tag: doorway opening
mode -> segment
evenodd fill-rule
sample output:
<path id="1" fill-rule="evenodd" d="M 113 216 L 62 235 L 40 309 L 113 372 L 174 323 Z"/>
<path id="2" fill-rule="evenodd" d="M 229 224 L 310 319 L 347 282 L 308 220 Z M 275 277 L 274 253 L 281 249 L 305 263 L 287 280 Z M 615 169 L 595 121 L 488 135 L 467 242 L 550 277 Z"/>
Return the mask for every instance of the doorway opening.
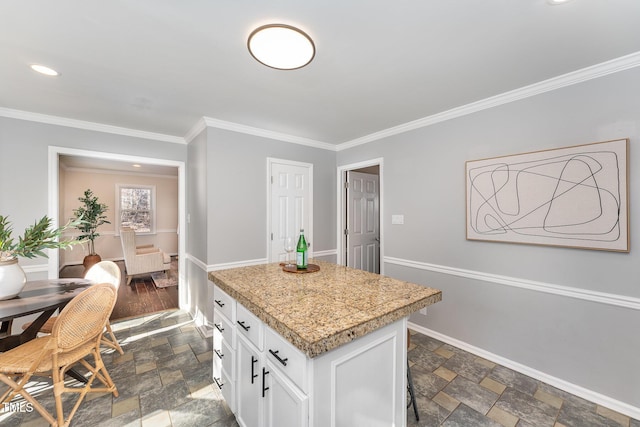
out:
<path id="1" fill-rule="evenodd" d="M 337 260 L 339 264 L 376 273 L 382 273 L 383 267 L 382 261 L 384 252 L 383 227 L 381 219 L 383 215 L 382 193 L 383 189 L 383 161 L 382 158 L 338 167 L 338 233 L 337 237 L 338 247 L 338 255 Z"/>
<path id="2" fill-rule="evenodd" d="M 144 275 L 136 276 L 129 286 L 121 282 L 117 304 L 111 320 L 138 316 L 183 306 L 187 293 L 185 277 L 185 235 L 178 230 L 185 230 L 184 218 L 185 194 L 185 166 L 183 162 L 57 147 L 49 147 L 49 215 L 58 224 L 66 223 L 72 215 L 71 210 L 78 204 L 77 197 L 89 186 L 102 201 L 108 201 L 108 209 L 112 216 L 117 213 L 117 195 L 115 182 L 124 180 L 133 185 L 139 180 L 151 180 L 157 183 L 157 190 L 165 193 L 157 198 L 171 199 L 170 203 L 157 204 L 158 214 L 169 220 L 158 223 L 154 233 L 137 237 L 141 244 L 152 244 L 171 255 L 171 268 L 166 276 L 170 280 L 157 284 L 151 276 Z M 72 276 L 81 277 L 85 271 L 75 258 L 83 258 L 82 248 L 77 247 L 77 254 L 53 252 L 48 260 L 48 276 L 52 278 Z M 97 239 L 102 258 L 117 262 L 124 279 L 124 266 L 117 219 L 113 217 L 110 230 L 103 227 L 97 231 L 102 235 Z M 70 187 L 70 181 L 76 181 L 77 185 Z"/>

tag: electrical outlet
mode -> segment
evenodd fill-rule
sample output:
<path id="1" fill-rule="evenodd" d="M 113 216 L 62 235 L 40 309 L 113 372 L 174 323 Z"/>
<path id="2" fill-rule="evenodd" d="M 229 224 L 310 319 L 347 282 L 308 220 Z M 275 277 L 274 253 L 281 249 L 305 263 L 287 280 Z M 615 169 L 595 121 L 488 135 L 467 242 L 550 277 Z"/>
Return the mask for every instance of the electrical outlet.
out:
<path id="1" fill-rule="evenodd" d="M 421 309 L 418 311 L 423 315 L 427 315 L 427 307 L 425 307 Z"/>

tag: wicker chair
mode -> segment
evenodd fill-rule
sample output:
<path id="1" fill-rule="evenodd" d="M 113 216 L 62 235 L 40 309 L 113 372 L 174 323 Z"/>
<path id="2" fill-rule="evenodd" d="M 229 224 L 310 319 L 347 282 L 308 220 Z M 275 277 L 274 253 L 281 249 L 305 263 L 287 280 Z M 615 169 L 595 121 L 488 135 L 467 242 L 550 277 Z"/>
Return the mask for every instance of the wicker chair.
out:
<path id="1" fill-rule="evenodd" d="M 171 257 L 162 251 L 149 245 L 145 246 L 136 246 L 135 235 L 135 231 L 130 228 L 123 227 L 120 231 L 121 235 L 121 241 L 125 263 L 126 273 L 126 282 L 129 286 L 133 275 L 164 271 L 170 269 Z"/>
<path id="2" fill-rule="evenodd" d="M 85 275 L 85 279 L 90 280 L 95 283 L 111 283 L 114 287 L 117 295 L 121 280 L 121 271 L 117 264 L 111 261 L 101 261 L 90 268 Z M 107 320 L 105 333 L 103 335 L 102 344 L 112 348 L 124 355 L 124 353 L 113 331 L 109 320 Z"/>
<path id="3" fill-rule="evenodd" d="M 90 280 L 94 283 L 109 283 L 115 287 L 116 295 L 121 282 L 121 275 L 120 268 L 113 261 L 102 261 L 93 265 L 87 272 L 84 278 Z M 102 343 L 107 346 L 113 348 L 121 354 L 125 354 L 115 336 L 109 321 L 107 320 L 106 331 L 103 337 Z M 58 317 L 54 316 L 46 321 L 39 331 L 41 333 L 50 334 Z M 29 322 L 22 325 L 22 329 L 27 329 L 32 322 Z"/>
<path id="4" fill-rule="evenodd" d="M 116 292 L 111 284 L 105 283 L 91 286 L 71 300 L 61 312 L 54 325 L 51 335 L 36 338 L 4 353 L 0 353 L 0 380 L 10 387 L 0 398 L 0 405 L 6 404 L 19 394 L 53 426 L 68 426 L 87 393 L 112 393 L 117 398 L 118 392 L 104 365 L 100 353 L 100 344 L 104 328 L 116 302 Z M 55 417 L 25 389 L 32 376 L 51 376 L 53 383 L 53 391 L 55 402 Z M 91 373 L 84 384 L 73 386 L 65 384 L 65 373 L 79 363 Z M 80 394 L 66 419 L 63 409 L 63 394 L 69 393 Z M 96 378 L 103 386 L 91 387 Z M 90 364 L 86 359 L 90 354 L 95 364 Z"/>

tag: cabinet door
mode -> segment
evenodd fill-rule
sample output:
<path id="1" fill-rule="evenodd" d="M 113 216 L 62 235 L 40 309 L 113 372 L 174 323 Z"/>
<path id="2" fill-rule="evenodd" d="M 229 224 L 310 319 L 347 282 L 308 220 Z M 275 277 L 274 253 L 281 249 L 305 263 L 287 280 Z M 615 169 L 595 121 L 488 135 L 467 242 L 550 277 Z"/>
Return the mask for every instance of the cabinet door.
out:
<path id="1" fill-rule="evenodd" d="M 303 427 L 308 426 L 308 397 L 297 387 L 277 368 L 267 360 L 266 366 L 264 391 L 265 399 L 265 418 L 267 423 L 266 427 Z"/>
<path id="2" fill-rule="evenodd" d="M 260 354 L 254 346 L 242 336 L 238 336 L 237 343 L 237 360 L 236 369 L 237 379 L 236 383 L 237 391 L 237 420 L 242 427 L 262 427 L 262 422 L 264 410 L 263 408 L 262 387 L 262 373 L 263 363 Z"/>

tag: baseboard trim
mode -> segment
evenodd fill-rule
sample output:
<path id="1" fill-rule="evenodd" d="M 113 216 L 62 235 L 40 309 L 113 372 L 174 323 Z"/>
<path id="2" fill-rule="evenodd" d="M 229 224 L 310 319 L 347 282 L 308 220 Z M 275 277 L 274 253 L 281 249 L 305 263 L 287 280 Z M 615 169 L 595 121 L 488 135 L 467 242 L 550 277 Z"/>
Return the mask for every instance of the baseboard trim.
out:
<path id="1" fill-rule="evenodd" d="M 332 250 L 316 251 L 313 252 L 312 257 L 316 258 L 317 257 L 336 256 L 337 256 L 337 250 L 335 249 Z"/>
<path id="2" fill-rule="evenodd" d="M 392 264 L 412 268 L 456 276 L 524 289 L 583 300 L 632 309 L 636 310 L 640 310 L 640 298 L 631 297 L 623 295 L 600 292 L 554 284 L 540 282 L 470 270 L 432 264 L 422 262 L 390 257 L 384 257 L 384 263 Z"/>
<path id="3" fill-rule="evenodd" d="M 640 419 L 640 408 L 631 405 L 594 391 L 585 388 L 537 370 L 530 367 L 503 357 L 441 333 L 409 321 L 408 327 L 418 332 L 466 351 L 513 370 L 550 385 L 559 389 L 635 419 Z"/>

